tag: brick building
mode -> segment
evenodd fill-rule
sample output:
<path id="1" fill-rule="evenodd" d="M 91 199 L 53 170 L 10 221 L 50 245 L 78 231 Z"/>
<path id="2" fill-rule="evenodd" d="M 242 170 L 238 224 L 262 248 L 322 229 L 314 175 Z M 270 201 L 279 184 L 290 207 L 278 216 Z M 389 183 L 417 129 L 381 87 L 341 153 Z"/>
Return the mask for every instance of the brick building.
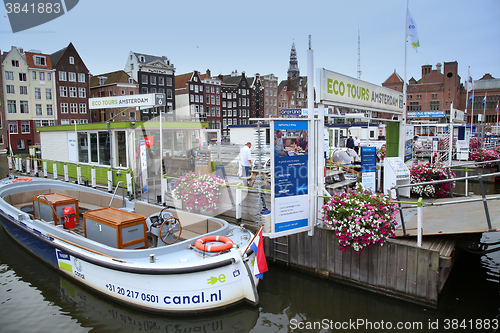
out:
<path id="1" fill-rule="evenodd" d="M 57 118 L 60 125 L 77 124 L 84 124 L 90 122 L 90 114 L 88 110 L 89 80 L 89 71 L 72 43 L 71 42 L 68 46 L 50 55 L 50 59 L 53 67 L 55 70 L 56 92 L 58 105 L 57 112 Z"/>
<path id="2" fill-rule="evenodd" d="M 206 95 L 210 93 L 210 87 L 206 92 L 204 80 L 210 77 L 210 70 L 207 69 L 206 74 L 201 74 L 197 71 L 195 71 L 175 76 L 175 107 L 177 120 L 201 121 L 206 122 L 209 111 L 206 104 L 210 104 L 210 95 Z M 215 106 L 215 97 L 213 103 Z"/>
<path id="3" fill-rule="evenodd" d="M 138 94 L 138 83 L 123 70 L 118 71 L 92 76 L 89 81 L 90 87 L 90 94 L 91 98 L 117 96 L 135 95 Z M 91 123 L 104 122 L 110 119 L 114 121 L 119 121 L 138 120 L 137 112 L 135 108 L 108 108 L 106 109 L 95 109 L 91 110 Z"/>

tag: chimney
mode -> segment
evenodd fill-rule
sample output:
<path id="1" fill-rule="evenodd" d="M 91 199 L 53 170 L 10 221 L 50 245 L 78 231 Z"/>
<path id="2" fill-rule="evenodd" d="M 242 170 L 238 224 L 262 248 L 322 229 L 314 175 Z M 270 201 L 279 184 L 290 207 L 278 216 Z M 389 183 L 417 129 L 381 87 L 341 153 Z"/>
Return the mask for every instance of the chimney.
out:
<path id="1" fill-rule="evenodd" d="M 211 72 L 208 68 L 206 71 L 207 78 L 211 78 Z"/>
<path id="2" fill-rule="evenodd" d="M 432 69 L 432 65 L 423 65 L 422 68 L 422 78 L 424 77 L 431 72 Z"/>
<path id="3" fill-rule="evenodd" d="M 436 69 L 440 74 L 441 72 L 442 64 L 441 63 L 437 63 L 436 65 Z"/>

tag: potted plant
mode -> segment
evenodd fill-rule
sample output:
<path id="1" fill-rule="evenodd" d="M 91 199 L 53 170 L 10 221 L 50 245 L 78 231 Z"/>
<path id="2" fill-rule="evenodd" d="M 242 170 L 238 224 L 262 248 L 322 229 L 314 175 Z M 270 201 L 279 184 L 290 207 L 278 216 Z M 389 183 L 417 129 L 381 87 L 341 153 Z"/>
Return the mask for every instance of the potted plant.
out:
<path id="1" fill-rule="evenodd" d="M 470 154 L 470 158 L 476 162 L 483 162 L 495 160 L 499 160 L 500 158 L 500 148 L 485 148 L 481 149 L 473 149 Z M 476 166 L 487 168 L 497 168 L 498 166 L 498 162 L 495 162 L 491 163 L 487 163 L 478 165 Z"/>
<path id="2" fill-rule="evenodd" d="M 363 252 L 366 247 L 370 247 L 375 244 L 383 245 L 386 240 L 390 237 L 394 237 L 394 231 L 396 224 L 395 217 L 398 211 L 397 206 L 391 202 L 389 195 L 373 193 L 366 189 L 359 183 L 357 188 L 353 190 L 349 190 L 345 193 L 337 193 L 332 197 L 322 206 L 321 210 L 324 227 L 333 230 L 340 244 L 339 250 L 346 251 L 350 246 L 357 252 Z"/>
<path id="3" fill-rule="evenodd" d="M 226 185 L 226 181 L 213 174 L 203 174 L 198 176 L 193 172 L 189 172 L 189 173 L 179 178 L 176 183 L 176 186 L 172 193 L 175 200 L 180 200 L 187 211 L 192 212 L 204 210 L 206 212 L 217 211 L 219 203 L 220 188 Z"/>
<path id="4" fill-rule="evenodd" d="M 414 165 L 410 169 L 410 180 L 412 184 L 416 184 L 436 180 L 442 180 L 456 178 L 455 174 L 444 167 L 442 163 L 427 163 Z M 446 182 L 444 183 L 440 183 L 434 184 L 413 186 L 410 191 L 420 196 L 435 197 L 447 197 L 453 189 L 453 182 Z"/>

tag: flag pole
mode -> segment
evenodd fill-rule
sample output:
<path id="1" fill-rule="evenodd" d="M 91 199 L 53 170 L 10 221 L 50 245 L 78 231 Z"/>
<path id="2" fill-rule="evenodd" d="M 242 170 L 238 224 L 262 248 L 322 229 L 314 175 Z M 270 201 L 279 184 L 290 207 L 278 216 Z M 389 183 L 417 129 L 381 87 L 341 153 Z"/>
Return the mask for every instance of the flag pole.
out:
<path id="1" fill-rule="evenodd" d="M 259 234 L 260 230 L 261 229 L 263 228 L 263 224 L 261 224 L 251 240 L 243 253 L 244 254 L 246 253 L 248 249 L 252 244 L 254 240 L 257 236 Z"/>
<path id="2" fill-rule="evenodd" d="M 408 12 L 409 0 L 407 0 L 406 16 L 405 21 L 405 31 L 404 54 L 404 69 L 403 92 L 403 103 L 402 118 L 400 122 L 399 139 L 399 156 L 404 162 L 405 156 L 406 126 L 406 115 L 407 93 L 407 87 L 406 83 L 407 75 L 407 50 L 408 28 Z"/>
<path id="3" fill-rule="evenodd" d="M 466 117 L 465 119 L 467 125 L 467 115 L 468 101 L 469 95 L 468 97 L 469 86 L 469 82 L 468 82 L 470 75 L 470 66 L 468 66 L 468 75 L 467 79 L 466 94 L 466 100 L 465 113 Z M 471 127 L 471 132 L 472 130 L 472 125 Z M 472 117 L 471 120 L 472 122 Z"/>

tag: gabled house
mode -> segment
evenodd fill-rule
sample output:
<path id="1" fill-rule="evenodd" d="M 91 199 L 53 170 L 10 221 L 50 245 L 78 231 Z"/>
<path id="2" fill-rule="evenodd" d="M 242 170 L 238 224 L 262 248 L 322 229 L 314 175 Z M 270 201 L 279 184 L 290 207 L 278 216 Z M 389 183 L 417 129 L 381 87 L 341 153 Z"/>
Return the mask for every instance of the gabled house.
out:
<path id="1" fill-rule="evenodd" d="M 89 123 L 90 119 L 90 114 L 88 110 L 89 80 L 89 71 L 71 41 L 68 46 L 51 54 L 50 59 L 53 67 L 55 70 L 56 92 L 58 106 L 57 111 L 57 118 L 60 125 L 77 124 L 82 124 Z"/>
<path id="2" fill-rule="evenodd" d="M 134 79 L 138 83 L 139 94 L 158 93 L 164 93 L 166 96 L 166 106 L 140 110 L 140 121 L 146 121 L 155 117 L 161 114 L 166 121 L 174 121 L 176 117 L 175 110 L 175 70 L 174 66 L 166 56 L 155 56 L 134 52 L 130 52 L 126 63 L 124 71 Z"/>
<path id="3" fill-rule="evenodd" d="M 90 79 L 90 98 L 117 96 L 135 95 L 138 94 L 138 83 L 123 70 L 118 70 L 118 71 L 92 76 Z M 91 123 L 104 122 L 109 120 L 118 121 L 139 120 L 136 109 L 134 108 L 117 108 L 111 109 L 95 109 L 91 110 Z"/>
<path id="4" fill-rule="evenodd" d="M 205 122 L 207 119 L 207 112 L 208 112 L 206 104 L 211 104 L 210 95 L 206 97 L 205 85 L 203 82 L 206 78 L 210 78 L 210 70 L 207 70 L 205 74 L 201 74 L 197 71 L 195 71 L 175 76 L 175 87 L 176 107 L 175 105 L 177 120 L 184 120 Z M 208 94 L 210 94 L 210 87 L 208 90 Z"/>

